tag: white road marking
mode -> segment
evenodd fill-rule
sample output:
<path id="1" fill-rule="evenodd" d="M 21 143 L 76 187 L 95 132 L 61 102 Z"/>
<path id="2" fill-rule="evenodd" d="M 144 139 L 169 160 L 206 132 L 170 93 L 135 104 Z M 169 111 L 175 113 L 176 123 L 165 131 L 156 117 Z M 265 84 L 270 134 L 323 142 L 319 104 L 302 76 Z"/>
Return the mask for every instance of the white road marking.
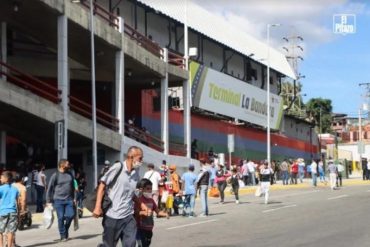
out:
<path id="1" fill-rule="evenodd" d="M 272 212 L 275 211 L 286 208 L 295 207 L 298 205 L 294 204 L 293 205 L 289 205 L 277 208 L 267 210 L 261 211 L 264 213 Z"/>
<path id="2" fill-rule="evenodd" d="M 301 195 L 315 193 L 320 192 L 320 190 L 314 190 L 312 191 L 301 192 L 288 194 L 279 195 L 275 195 L 277 196 L 271 195 L 270 199 L 271 198 L 275 198 L 284 197 L 292 196 Z"/>
<path id="3" fill-rule="evenodd" d="M 341 195 L 339 196 L 328 198 L 328 200 L 340 199 L 341 198 L 348 197 L 348 195 Z"/>
<path id="4" fill-rule="evenodd" d="M 213 219 L 211 220 L 210 220 L 198 222 L 193 223 L 189 224 L 182 225 L 173 227 L 167 228 L 167 230 L 178 229 L 178 228 L 182 228 L 190 226 L 198 225 L 212 222 L 218 221 L 217 219 Z"/>

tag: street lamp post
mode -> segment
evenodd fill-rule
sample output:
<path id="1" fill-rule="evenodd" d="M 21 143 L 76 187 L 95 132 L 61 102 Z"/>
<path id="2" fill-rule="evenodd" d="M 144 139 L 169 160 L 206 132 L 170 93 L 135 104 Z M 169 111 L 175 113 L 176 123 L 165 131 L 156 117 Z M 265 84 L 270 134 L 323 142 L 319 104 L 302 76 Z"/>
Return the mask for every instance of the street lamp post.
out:
<path id="1" fill-rule="evenodd" d="M 94 5 L 92 0 L 90 0 L 90 20 L 91 42 L 91 70 L 92 92 L 91 90 L 92 98 L 92 135 L 93 139 L 92 152 L 92 159 L 94 174 L 93 179 L 95 188 L 97 185 L 97 147 L 96 126 L 96 90 L 95 83 L 96 85 L 95 78 L 95 53 L 94 32 Z"/>
<path id="2" fill-rule="evenodd" d="M 270 27 L 273 27 L 280 26 L 280 24 L 267 24 L 267 99 L 266 97 L 267 103 L 267 161 L 270 166 L 271 162 L 271 155 L 270 138 L 271 140 L 270 133 L 270 49 L 269 45 L 270 41 Z"/>

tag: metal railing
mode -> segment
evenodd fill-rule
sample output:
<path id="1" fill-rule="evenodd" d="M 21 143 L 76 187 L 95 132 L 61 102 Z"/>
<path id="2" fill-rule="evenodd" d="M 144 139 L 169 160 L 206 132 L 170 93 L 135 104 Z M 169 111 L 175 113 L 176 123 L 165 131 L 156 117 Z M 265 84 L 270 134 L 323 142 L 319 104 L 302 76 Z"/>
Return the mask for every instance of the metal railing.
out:
<path id="1" fill-rule="evenodd" d="M 159 138 L 146 132 L 139 128 L 133 125 L 129 124 L 125 124 L 125 135 L 145 145 L 158 151 L 163 152 L 164 148 L 164 144 L 162 140 Z"/>
<path id="2" fill-rule="evenodd" d="M 153 54 L 161 59 L 163 59 L 164 52 L 162 47 L 158 44 L 144 35 L 142 34 L 132 27 L 125 23 L 124 26 L 124 31 L 129 37 L 137 42 L 137 44 L 141 46 Z M 104 20 L 108 22 L 109 25 L 115 27 L 113 28 L 119 29 L 120 24 L 120 20 L 118 16 L 110 12 L 106 9 L 94 1 L 93 3 L 94 7 L 94 14 L 95 14 Z M 185 70 L 185 61 L 184 57 L 179 54 L 173 51 L 169 51 L 168 56 L 168 62 Z M 88 9 L 90 9 L 90 5 L 89 1 L 85 0 L 79 2 Z"/>
<path id="3" fill-rule="evenodd" d="M 177 143 L 171 142 L 169 144 L 169 154 L 174 155 L 182 156 L 186 156 L 186 151 L 187 153 L 186 146 L 187 148 L 186 144 L 181 143 Z"/>
<path id="4" fill-rule="evenodd" d="M 75 97 L 70 95 L 69 98 L 69 106 L 71 110 L 81 115 L 90 119 L 92 118 L 92 109 L 91 105 Z M 99 109 L 96 109 L 96 116 L 97 122 L 104 126 L 105 126 L 115 131 L 117 131 L 119 127 L 119 120 L 113 116 Z"/>
<path id="5" fill-rule="evenodd" d="M 58 104 L 61 100 L 61 91 L 57 88 L 35 77 L 20 71 L 14 67 L 10 65 L 0 61 L 0 75 L 6 76 L 8 82 L 9 82 L 25 89 L 33 93 L 54 103 Z"/>
<path id="6" fill-rule="evenodd" d="M 105 9 L 105 8 L 94 1 L 93 0 L 94 11 L 93 9 L 94 14 L 95 14 L 104 20 L 108 22 L 109 25 L 115 27 L 113 28 L 119 29 L 119 17 Z M 82 5 L 88 9 L 90 9 L 90 2 L 87 0 L 84 0 L 80 1 L 81 4 Z"/>
<path id="7" fill-rule="evenodd" d="M 141 46 L 153 54 L 161 59 L 163 59 L 163 55 L 164 53 L 162 48 L 156 43 L 142 34 L 132 27 L 125 23 L 124 26 L 124 31 L 129 37 L 137 42 L 137 44 Z"/>
<path id="8" fill-rule="evenodd" d="M 185 58 L 179 54 L 178 54 L 173 51 L 168 51 L 168 63 L 172 64 L 179 67 L 183 69 L 185 69 Z"/>

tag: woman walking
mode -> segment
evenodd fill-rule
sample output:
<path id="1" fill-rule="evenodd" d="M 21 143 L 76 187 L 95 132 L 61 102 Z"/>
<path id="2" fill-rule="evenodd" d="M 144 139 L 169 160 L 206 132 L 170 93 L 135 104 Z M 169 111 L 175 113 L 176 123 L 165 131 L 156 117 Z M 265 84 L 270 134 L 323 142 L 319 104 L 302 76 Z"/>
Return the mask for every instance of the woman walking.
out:
<path id="1" fill-rule="evenodd" d="M 239 188 L 239 180 L 240 180 L 242 176 L 241 175 L 237 170 L 238 169 L 234 168 L 232 170 L 232 174 L 230 180 L 230 181 L 235 197 L 236 202 L 234 203 L 239 204 L 239 194 L 238 196 Z"/>
<path id="2" fill-rule="evenodd" d="M 37 213 L 45 211 L 44 210 L 43 202 L 44 200 L 44 194 L 47 189 L 46 178 L 46 176 L 44 172 L 46 166 L 41 164 L 38 171 L 37 176 L 36 188 L 37 192 L 37 206 L 36 211 Z"/>
<path id="3" fill-rule="evenodd" d="M 220 203 L 224 203 L 224 191 L 226 187 L 226 178 L 229 176 L 225 173 L 224 169 L 224 165 L 223 164 L 219 164 L 218 167 L 218 171 L 217 169 L 215 181 L 217 185 L 218 189 L 220 193 L 220 199 L 221 197 Z"/>

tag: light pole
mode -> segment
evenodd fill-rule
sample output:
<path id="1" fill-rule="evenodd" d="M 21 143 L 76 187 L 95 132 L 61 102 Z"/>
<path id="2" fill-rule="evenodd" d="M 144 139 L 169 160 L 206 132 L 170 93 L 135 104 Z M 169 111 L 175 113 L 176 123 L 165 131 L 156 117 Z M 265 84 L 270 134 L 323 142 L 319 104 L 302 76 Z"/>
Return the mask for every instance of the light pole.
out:
<path id="1" fill-rule="evenodd" d="M 270 27 L 276 27 L 281 25 L 279 24 L 267 24 L 267 100 L 266 98 L 267 102 L 267 161 L 270 166 L 271 161 L 271 157 L 270 136 L 270 45 Z"/>
<path id="2" fill-rule="evenodd" d="M 91 84 L 92 90 L 91 92 L 92 96 L 92 137 L 93 141 L 92 154 L 92 159 L 94 175 L 93 180 L 94 178 L 94 187 L 97 187 L 97 147 L 96 126 L 96 103 L 95 70 L 95 54 L 94 33 L 94 7 L 93 0 L 90 0 L 90 20 L 91 42 L 91 80 L 92 86 Z"/>

